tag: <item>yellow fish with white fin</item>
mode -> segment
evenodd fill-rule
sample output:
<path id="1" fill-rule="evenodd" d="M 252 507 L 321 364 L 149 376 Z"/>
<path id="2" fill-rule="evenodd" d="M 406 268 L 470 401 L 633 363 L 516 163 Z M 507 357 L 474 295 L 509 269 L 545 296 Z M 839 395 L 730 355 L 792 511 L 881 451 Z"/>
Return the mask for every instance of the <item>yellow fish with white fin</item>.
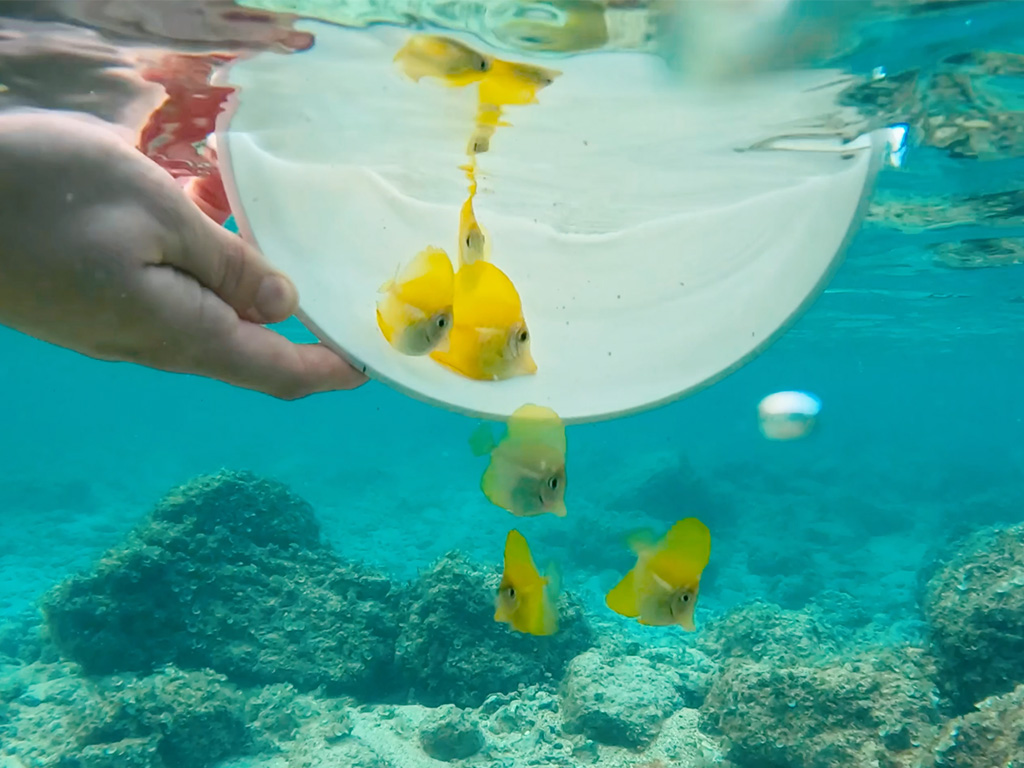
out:
<path id="1" fill-rule="evenodd" d="M 567 442 L 563 423 L 554 411 L 545 407 L 528 404 L 520 407 L 509 418 L 506 434 L 496 444 L 489 426 L 483 423 L 470 437 L 470 445 L 475 455 L 480 456 L 490 452 L 490 462 L 481 480 L 481 489 L 492 503 L 520 517 L 528 517 L 548 513 L 563 518 L 567 513 L 564 499 L 567 485 L 566 466 Z"/>
<path id="2" fill-rule="evenodd" d="M 461 167 L 469 180 L 469 194 L 460 211 L 459 232 L 459 254 L 458 265 L 462 267 L 479 260 L 488 260 L 490 255 L 489 238 L 486 231 L 479 223 L 475 215 L 473 205 L 477 190 L 477 182 L 475 176 L 475 159 L 468 164 Z"/>
<path id="3" fill-rule="evenodd" d="M 497 108 L 513 105 L 524 105 L 536 103 L 538 92 L 552 83 L 561 73 L 557 71 L 523 63 L 494 60 L 487 75 L 480 80 L 479 93 L 479 101 L 481 105 L 490 105 Z M 500 112 L 494 119 L 500 118 Z"/>
<path id="4" fill-rule="evenodd" d="M 480 81 L 492 68 L 492 59 L 453 39 L 435 35 L 413 35 L 397 53 L 394 58 L 405 74 L 413 80 L 418 81 L 423 77 L 432 77 L 440 79 L 450 86 L 459 87 Z"/>
<path id="5" fill-rule="evenodd" d="M 507 534 L 502 578 L 495 601 L 495 621 L 509 624 L 518 632 L 541 636 L 553 635 L 558 629 L 558 617 L 556 605 L 560 579 L 556 568 L 552 564 L 542 576 L 535 565 L 525 538 L 515 529 Z"/>
<path id="6" fill-rule="evenodd" d="M 433 351 L 447 349 L 449 335 L 453 326 L 454 270 L 450 259 L 444 249 L 429 247 L 419 253 L 406 268 L 398 270 L 395 277 L 382 285 L 378 291 L 384 295 L 377 303 L 377 323 L 388 342 L 402 354 L 417 356 L 425 355 Z"/>
<path id="7" fill-rule="evenodd" d="M 709 560 L 711 543 L 708 528 L 696 518 L 686 518 L 675 523 L 661 541 L 656 541 L 650 531 L 640 531 L 629 536 L 630 545 L 637 555 L 637 564 L 606 596 L 606 604 L 615 612 L 630 618 L 637 618 L 640 624 L 655 626 L 680 625 L 685 631 L 695 631 L 694 612 L 698 596 L 701 575 Z"/>
<path id="8" fill-rule="evenodd" d="M 532 356 L 529 332 L 523 314 L 521 299 L 510 279 L 499 269 L 489 262 L 480 260 L 459 268 L 454 281 L 453 322 L 447 350 L 431 351 L 431 358 L 454 371 L 472 379 L 497 381 L 536 373 L 537 365 Z"/>

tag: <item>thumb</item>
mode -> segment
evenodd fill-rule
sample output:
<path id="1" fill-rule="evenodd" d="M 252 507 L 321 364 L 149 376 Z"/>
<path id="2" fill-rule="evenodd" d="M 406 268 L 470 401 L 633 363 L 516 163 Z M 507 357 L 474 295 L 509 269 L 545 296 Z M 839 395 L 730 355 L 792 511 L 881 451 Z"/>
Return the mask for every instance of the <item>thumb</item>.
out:
<path id="1" fill-rule="evenodd" d="M 219 226 L 196 209 L 196 216 L 201 217 L 177 244 L 163 255 L 163 263 L 190 275 L 232 307 L 241 318 L 260 324 L 280 322 L 294 314 L 298 307 L 298 292 L 291 280 L 282 273 L 272 268 L 260 254 L 240 237 Z"/>

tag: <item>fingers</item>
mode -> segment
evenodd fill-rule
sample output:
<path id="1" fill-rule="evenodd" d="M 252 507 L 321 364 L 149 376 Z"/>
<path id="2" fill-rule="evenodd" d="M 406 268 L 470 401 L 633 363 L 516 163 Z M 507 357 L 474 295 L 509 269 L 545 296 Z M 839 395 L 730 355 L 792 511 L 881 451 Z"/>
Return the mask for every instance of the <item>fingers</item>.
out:
<path id="1" fill-rule="evenodd" d="M 156 360 L 136 360 L 162 369 L 204 376 L 287 400 L 292 400 L 321 392 L 352 389 L 366 382 L 367 378 L 322 344 L 295 344 L 273 331 L 238 317 L 235 311 L 217 296 L 180 272 L 164 267 L 150 267 L 145 277 L 144 291 L 160 319 L 160 327 L 154 335 L 159 339 L 149 348 Z"/>
<path id="2" fill-rule="evenodd" d="M 298 307 L 298 293 L 289 278 L 271 267 L 259 253 L 238 236 L 226 230 L 208 218 L 190 201 L 183 199 L 182 203 L 188 205 L 187 222 L 180 230 L 178 238 L 166 248 L 163 255 L 164 263 L 191 275 L 203 286 L 209 289 L 235 310 L 238 316 L 256 323 L 270 323 L 281 322 L 294 314 Z"/>
<path id="3" fill-rule="evenodd" d="M 226 337 L 221 352 L 202 373 L 232 384 L 259 391 L 284 400 L 292 400 L 323 392 L 354 389 L 367 381 L 366 376 L 354 369 L 322 344 L 295 344 L 269 329 L 246 321 L 238 320 L 234 332 Z"/>

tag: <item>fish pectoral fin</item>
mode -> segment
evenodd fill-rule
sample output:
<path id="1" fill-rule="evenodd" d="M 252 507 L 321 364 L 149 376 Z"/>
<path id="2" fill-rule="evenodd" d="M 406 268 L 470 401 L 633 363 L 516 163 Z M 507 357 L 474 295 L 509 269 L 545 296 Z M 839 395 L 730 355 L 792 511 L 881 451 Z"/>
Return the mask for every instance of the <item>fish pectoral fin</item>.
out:
<path id="1" fill-rule="evenodd" d="M 562 580 L 561 571 L 557 563 L 552 561 L 548 563 L 545 569 L 544 577 L 547 582 L 545 586 L 548 595 L 551 600 L 556 600 L 561 591 Z"/>
<path id="2" fill-rule="evenodd" d="M 631 618 L 636 617 L 639 613 L 636 590 L 634 570 L 630 570 L 613 589 L 606 594 L 606 603 L 611 610 L 621 615 Z"/>
<path id="3" fill-rule="evenodd" d="M 673 590 L 672 586 L 666 581 L 656 573 L 652 573 L 652 579 L 655 584 L 660 588 L 666 592 L 672 592 Z"/>
<path id="4" fill-rule="evenodd" d="M 626 546 L 638 555 L 655 547 L 657 543 L 655 535 L 649 528 L 640 528 L 632 531 L 626 534 L 625 538 Z"/>

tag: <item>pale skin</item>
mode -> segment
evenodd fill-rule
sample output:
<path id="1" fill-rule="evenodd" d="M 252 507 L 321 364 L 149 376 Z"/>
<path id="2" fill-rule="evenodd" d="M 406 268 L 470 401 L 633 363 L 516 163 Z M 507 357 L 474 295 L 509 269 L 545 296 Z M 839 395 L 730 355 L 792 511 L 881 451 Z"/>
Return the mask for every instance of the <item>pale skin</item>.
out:
<path id="1" fill-rule="evenodd" d="M 355 388 L 367 379 L 323 345 L 293 343 L 263 325 L 288 319 L 298 308 L 298 293 L 289 278 L 273 269 L 252 247 L 205 216 L 164 170 L 133 148 L 123 135 L 96 118 L 65 113 L 27 111 L 0 113 L 0 324 L 101 360 L 129 362 L 171 372 L 196 374 L 291 401 L 318 392 Z"/>

